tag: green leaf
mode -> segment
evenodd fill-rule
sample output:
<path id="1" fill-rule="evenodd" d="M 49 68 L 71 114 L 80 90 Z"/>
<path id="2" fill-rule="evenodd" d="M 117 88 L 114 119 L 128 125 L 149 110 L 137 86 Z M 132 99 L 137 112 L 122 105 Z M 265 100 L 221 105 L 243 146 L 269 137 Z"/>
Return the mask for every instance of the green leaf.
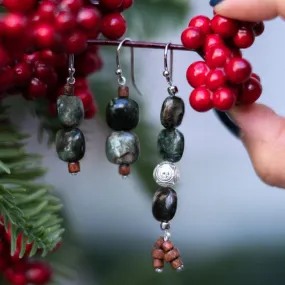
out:
<path id="1" fill-rule="evenodd" d="M 0 169 L 8 174 L 12 173 L 11 172 L 9 168 L 0 160 Z"/>

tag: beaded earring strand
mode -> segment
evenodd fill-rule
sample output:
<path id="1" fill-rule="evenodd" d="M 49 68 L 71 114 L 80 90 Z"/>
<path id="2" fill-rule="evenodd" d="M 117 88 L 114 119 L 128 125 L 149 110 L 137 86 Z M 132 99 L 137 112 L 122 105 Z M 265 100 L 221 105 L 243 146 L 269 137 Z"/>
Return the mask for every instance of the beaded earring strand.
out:
<path id="1" fill-rule="evenodd" d="M 56 150 L 59 158 L 63 161 L 68 162 L 68 167 L 69 173 L 74 175 L 80 172 L 80 165 L 79 161 L 84 157 L 85 151 L 85 139 L 83 133 L 77 127 L 82 121 L 84 117 L 84 109 L 83 104 L 80 98 L 74 96 L 74 88 L 75 80 L 74 75 L 75 71 L 74 64 L 74 55 L 69 55 L 69 76 L 67 79 L 67 83 L 64 87 L 63 95 L 59 96 L 57 103 L 57 110 L 58 118 L 64 128 L 57 132 L 55 142 L 56 146 Z"/>
<path id="2" fill-rule="evenodd" d="M 108 126 L 114 131 L 108 137 L 106 141 L 106 157 L 111 163 L 119 165 L 119 174 L 126 178 L 130 173 L 130 165 L 135 163 L 139 157 L 140 149 L 140 144 L 138 136 L 130 131 L 138 126 L 139 120 L 139 106 L 137 102 L 129 98 L 129 88 L 126 84 L 126 79 L 123 75 L 120 59 L 120 51 L 123 44 L 127 41 L 131 41 L 131 39 L 127 38 L 122 40 L 117 49 L 116 58 L 117 67 L 116 74 L 118 77 L 118 96 L 110 101 L 106 108 L 106 121 Z M 132 47 L 131 49 L 131 77 L 133 85 L 137 92 L 141 95 L 143 94 L 137 88 L 134 77 L 134 52 Z"/>
<path id="3" fill-rule="evenodd" d="M 169 84 L 168 91 L 169 96 L 164 100 L 161 111 L 160 116 L 161 123 L 165 129 L 160 132 L 158 138 L 158 150 L 161 157 L 164 161 L 156 166 L 153 173 L 154 180 L 160 187 L 155 193 L 153 199 L 152 212 L 155 219 L 161 222 L 160 229 L 164 231 L 164 236 L 159 238 L 156 242 L 152 251 L 153 265 L 155 271 L 159 273 L 163 272 L 164 264 L 166 262 L 170 263 L 171 267 L 177 271 L 181 271 L 184 266 L 180 257 L 180 253 L 170 240 L 170 222 L 175 215 L 177 207 L 177 194 L 172 188 L 178 181 L 180 177 L 180 173 L 177 167 L 174 163 L 180 161 L 183 155 L 184 149 L 184 137 L 182 133 L 176 129 L 182 122 L 185 111 L 184 101 L 175 95 L 178 93 L 178 88 L 174 86 L 172 81 L 173 57 L 173 50 L 171 50 L 170 58 L 171 60 L 171 67 L 169 73 L 167 59 L 169 44 L 167 44 L 164 53 L 164 70 L 163 75 Z"/>

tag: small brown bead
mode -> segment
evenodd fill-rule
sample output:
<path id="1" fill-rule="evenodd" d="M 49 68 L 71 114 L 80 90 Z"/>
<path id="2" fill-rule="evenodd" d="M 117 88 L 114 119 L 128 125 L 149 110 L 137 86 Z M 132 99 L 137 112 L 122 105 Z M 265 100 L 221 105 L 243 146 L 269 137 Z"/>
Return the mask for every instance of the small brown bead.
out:
<path id="1" fill-rule="evenodd" d="M 120 165 L 119 168 L 119 174 L 123 176 L 128 176 L 130 173 L 131 169 L 130 165 Z"/>
<path id="2" fill-rule="evenodd" d="M 178 249 L 176 248 L 174 248 L 174 249 L 170 251 L 165 254 L 164 259 L 166 262 L 170 262 L 178 258 L 179 256 L 180 258 L 180 253 Z"/>
<path id="3" fill-rule="evenodd" d="M 64 95 L 68 95 L 70 96 L 74 95 L 74 85 L 70 84 L 66 84 L 65 86 L 64 84 Z"/>
<path id="4" fill-rule="evenodd" d="M 74 174 L 79 173 L 80 171 L 80 163 L 78 162 L 70 162 L 69 164 L 68 162 L 68 167 L 69 173 Z"/>
<path id="5" fill-rule="evenodd" d="M 165 241 L 164 243 L 163 241 L 162 248 L 163 249 L 165 253 L 173 249 L 174 247 L 173 243 L 170 241 Z"/>
<path id="6" fill-rule="evenodd" d="M 159 259 L 163 260 L 164 259 L 164 255 L 165 255 L 163 250 L 156 248 L 154 248 L 152 252 L 152 257 L 155 259 Z"/>
<path id="7" fill-rule="evenodd" d="M 162 248 L 162 243 L 163 245 L 164 241 L 163 237 L 159 237 L 155 244 L 154 243 L 154 247 L 158 248 Z"/>
<path id="8" fill-rule="evenodd" d="M 156 268 L 164 268 L 164 261 L 160 259 L 153 259 L 153 267 Z"/>
<path id="9" fill-rule="evenodd" d="M 118 96 L 124 98 L 130 97 L 129 96 L 129 87 L 125 86 L 120 86 L 118 89 Z"/>
<path id="10" fill-rule="evenodd" d="M 177 269 L 182 266 L 183 266 L 183 263 L 181 259 L 179 258 L 176 259 L 171 262 L 171 266 L 173 269 Z"/>

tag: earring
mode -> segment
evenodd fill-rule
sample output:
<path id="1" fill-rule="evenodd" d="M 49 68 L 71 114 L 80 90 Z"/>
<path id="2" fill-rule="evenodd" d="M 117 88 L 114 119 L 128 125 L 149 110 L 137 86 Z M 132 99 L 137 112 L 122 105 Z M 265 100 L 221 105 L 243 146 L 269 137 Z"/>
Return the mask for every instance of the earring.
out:
<path id="1" fill-rule="evenodd" d="M 64 87 L 63 95 L 59 96 L 57 100 L 57 110 L 58 118 L 62 125 L 63 125 L 63 129 L 59 130 L 56 135 L 56 150 L 59 158 L 63 161 L 68 162 L 68 167 L 69 173 L 73 174 L 77 174 L 80 170 L 80 165 L 79 161 L 84 157 L 85 151 L 85 139 L 83 133 L 77 127 L 82 121 L 84 117 L 84 109 L 83 104 L 80 98 L 74 96 L 74 88 L 75 80 L 74 75 L 75 71 L 74 64 L 74 55 L 69 55 L 69 76 L 67 79 L 67 83 Z"/>
<path id="2" fill-rule="evenodd" d="M 129 88 L 126 84 L 126 79 L 123 75 L 120 59 L 120 51 L 123 44 L 127 41 L 132 41 L 126 37 L 119 45 L 117 49 L 116 58 L 117 67 L 116 74 L 118 77 L 118 96 L 110 101 L 106 108 L 106 121 L 108 126 L 114 131 L 108 137 L 106 141 L 106 154 L 107 158 L 111 163 L 119 165 L 119 174 L 126 178 L 130 173 L 130 165 L 135 163 L 139 157 L 140 149 L 140 144 L 138 136 L 130 131 L 138 126 L 139 120 L 139 106 L 137 102 L 129 98 Z M 136 85 L 134 77 L 134 51 L 131 47 L 131 75 L 133 86 L 141 96 L 141 94 Z"/>
<path id="3" fill-rule="evenodd" d="M 182 122 L 185 111 L 184 101 L 175 95 L 178 93 L 177 87 L 172 84 L 173 65 L 173 50 L 170 51 L 171 67 L 169 73 L 168 66 L 168 54 L 169 44 L 167 44 L 164 53 L 164 70 L 163 75 L 166 79 L 169 86 L 168 91 L 169 96 L 164 101 L 161 110 L 160 117 L 161 123 L 164 128 L 159 134 L 158 139 L 158 151 L 161 157 L 164 161 L 156 166 L 153 173 L 154 180 L 160 187 L 155 193 L 153 199 L 152 211 L 154 218 L 161 223 L 161 229 L 165 234 L 157 240 L 152 251 L 153 266 L 158 273 L 162 272 L 164 267 L 165 262 L 170 263 L 171 267 L 180 272 L 184 268 L 179 251 L 170 240 L 170 222 L 175 215 L 177 207 L 177 195 L 175 191 L 172 187 L 177 183 L 180 177 L 180 172 L 175 164 L 182 158 L 184 150 L 184 137 L 182 133 L 176 129 Z"/>

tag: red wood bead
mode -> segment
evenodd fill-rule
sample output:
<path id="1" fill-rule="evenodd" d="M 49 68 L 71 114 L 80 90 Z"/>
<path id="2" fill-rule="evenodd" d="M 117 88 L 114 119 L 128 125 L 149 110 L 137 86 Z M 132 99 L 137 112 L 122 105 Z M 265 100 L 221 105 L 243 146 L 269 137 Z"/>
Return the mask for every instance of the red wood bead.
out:
<path id="1" fill-rule="evenodd" d="M 173 243 L 169 240 L 168 241 L 164 241 L 163 245 L 162 243 L 162 248 L 165 253 L 173 249 L 174 247 Z"/>
<path id="2" fill-rule="evenodd" d="M 242 58 L 232 58 L 226 63 L 225 68 L 225 72 L 228 79 L 230 81 L 235 84 L 239 84 L 244 82 L 248 80 L 252 72 L 252 68 L 249 62 L 246 60 Z"/>
<path id="3" fill-rule="evenodd" d="M 201 15 L 200 15 L 191 19 L 191 21 L 189 23 L 189 27 L 195 27 L 200 29 L 205 35 L 210 34 L 212 30 L 211 29 L 211 21 L 208 17 Z"/>
<path id="4" fill-rule="evenodd" d="M 223 87 L 214 92 L 213 97 L 213 106 L 217 109 L 221 111 L 226 111 L 231 109 L 234 105 L 236 101 L 236 97 L 234 93 L 231 89 Z"/>
<path id="5" fill-rule="evenodd" d="M 242 28 L 241 27 L 233 38 L 234 44 L 239 48 L 244 48 L 242 49 L 248 48 L 253 45 L 253 44 L 255 40 L 255 36 L 253 31 L 252 28 L 246 27 Z"/>
<path id="6" fill-rule="evenodd" d="M 162 243 L 163 245 L 164 241 L 163 237 L 159 237 L 155 243 L 154 246 L 156 248 L 162 248 Z"/>
<path id="7" fill-rule="evenodd" d="M 205 36 L 201 31 L 199 28 L 193 27 L 189 27 L 182 32 L 181 37 L 181 41 L 183 45 L 186 49 L 194 50 L 199 48 L 202 47 L 205 41 Z"/>
<path id="8" fill-rule="evenodd" d="M 202 61 L 198 61 L 198 62 L 193 63 L 188 67 L 186 75 L 187 80 L 190 85 L 194 88 L 198 87 L 205 84 L 206 82 L 207 76 L 210 70 L 206 63 Z"/>
<path id="9" fill-rule="evenodd" d="M 163 260 L 165 255 L 163 250 L 162 249 L 154 248 L 152 252 L 152 255 L 153 259 L 159 259 Z"/>
<path id="10" fill-rule="evenodd" d="M 211 70 L 208 74 L 206 80 L 206 84 L 207 88 L 213 91 L 219 88 L 224 86 L 226 82 L 226 77 L 224 71 L 221 69 L 214 69 L 216 70 Z"/>
<path id="11" fill-rule="evenodd" d="M 252 104 L 258 100 L 262 93 L 262 86 L 259 81 L 255 78 L 251 78 L 246 82 L 244 83 L 239 94 L 238 99 L 238 103 L 241 104 L 247 105 L 248 104 Z"/>
<path id="12" fill-rule="evenodd" d="M 234 36 L 237 32 L 239 27 L 238 22 L 235 20 L 224 17 L 219 15 L 215 15 L 211 21 L 211 25 L 213 32 L 219 34 L 221 37 L 226 38 Z"/>
<path id="13" fill-rule="evenodd" d="M 209 89 L 208 89 L 205 87 L 198 87 L 191 92 L 189 99 L 190 104 L 192 108 L 198 112 L 205 112 L 211 110 L 213 106 L 212 101 L 212 94 Z"/>
<path id="14" fill-rule="evenodd" d="M 176 259 L 180 257 L 180 253 L 178 249 L 176 248 L 175 248 L 171 250 L 165 254 L 164 258 L 165 262 L 171 262 Z"/>
<path id="15" fill-rule="evenodd" d="M 69 173 L 74 174 L 76 174 L 80 172 L 80 162 L 70 162 L 69 161 L 68 166 Z"/>

